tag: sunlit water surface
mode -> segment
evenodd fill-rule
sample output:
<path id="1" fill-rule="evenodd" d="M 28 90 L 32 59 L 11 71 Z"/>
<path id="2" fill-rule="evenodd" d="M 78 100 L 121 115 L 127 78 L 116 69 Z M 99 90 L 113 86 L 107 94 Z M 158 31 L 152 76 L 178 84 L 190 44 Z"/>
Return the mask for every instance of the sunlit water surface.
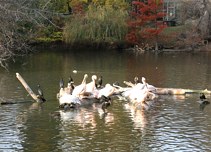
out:
<path id="1" fill-rule="evenodd" d="M 190 94 L 183 96 L 160 96 L 158 100 L 147 111 L 137 110 L 126 102 L 114 98 L 112 104 L 108 109 L 108 113 L 104 114 L 98 104 L 65 112 L 58 109 L 58 102 L 56 98 L 56 94 L 59 88 L 59 81 L 62 77 L 67 82 L 69 75 L 73 77 L 75 84 L 79 84 L 82 80 L 84 74 L 87 73 L 89 77 L 88 81 L 91 81 L 90 77 L 94 74 L 103 76 L 103 84 L 110 83 L 117 81 L 124 87 L 123 81 L 133 81 L 134 76 L 146 77 L 148 82 L 157 87 L 184 88 L 193 89 L 207 89 L 211 90 L 211 53 L 175 53 L 145 54 L 135 55 L 131 53 L 111 50 L 78 50 L 58 49 L 56 50 L 40 50 L 40 52 L 17 60 L 9 65 L 9 73 L 1 68 L 0 75 L 0 101 L 6 101 L 17 102 L 17 104 L 3 105 L 0 106 L 0 151 L 11 152 L 21 151 L 28 152 L 45 152 L 49 151 L 53 152 L 88 151 L 138 151 L 150 151 L 154 152 L 173 151 L 207 151 L 211 151 L 211 105 L 203 106 L 198 104 L 199 94 Z M 35 103 L 15 76 L 18 71 L 36 93 L 37 83 L 41 85 L 47 102 L 41 105 Z M 77 74 L 72 73 L 73 70 L 78 70 Z M 210 101 L 210 95 L 206 96 Z"/>

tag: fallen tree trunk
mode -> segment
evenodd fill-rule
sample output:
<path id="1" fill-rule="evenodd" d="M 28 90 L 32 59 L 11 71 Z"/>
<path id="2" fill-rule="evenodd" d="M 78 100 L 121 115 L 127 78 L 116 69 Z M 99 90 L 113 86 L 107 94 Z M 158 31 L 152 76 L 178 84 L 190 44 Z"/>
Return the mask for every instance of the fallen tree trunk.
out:
<path id="1" fill-rule="evenodd" d="M 4 100 L 6 101 L 1 101 L 0 104 L 2 105 L 15 104 L 25 103 L 29 101 L 21 101 L 23 102 L 17 101 L 8 101 Z"/>
<path id="2" fill-rule="evenodd" d="M 18 102 L 12 101 L 8 101 L 1 99 L 0 103 L 1 105 L 12 104 L 16 104 Z"/>
<path id="3" fill-rule="evenodd" d="M 163 95 L 182 95 L 189 94 L 198 93 L 211 94 L 211 91 L 207 90 L 208 89 L 202 90 L 195 90 L 189 89 L 173 88 L 157 88 L 156 93 L 156 94 Z"/>
<path id="4" fill-rule="evenodd" d="M 38 102 L 42 102 L 41 101 L 37 96 L 32 90 L 26 82 L 19 73 L 16 73 L 16 76 L 18 79 L 22 84 L 26 90 L 31 96 L 32 98 Z"/>
<path id="5" fill-rule="evenodd" d="M 182 95 L 189 94 L 198 93 L 211 94 L 211 91 L 206 89 L 204 90 L 198 90 L 190 89 L 174 88 L 157 88 L 156 86 L 156 94 L 161 95 Z M 130 87 L 134 87 L 136 85 L 131 82 L 124 81 L 124 85 L 125 84 Z"/>

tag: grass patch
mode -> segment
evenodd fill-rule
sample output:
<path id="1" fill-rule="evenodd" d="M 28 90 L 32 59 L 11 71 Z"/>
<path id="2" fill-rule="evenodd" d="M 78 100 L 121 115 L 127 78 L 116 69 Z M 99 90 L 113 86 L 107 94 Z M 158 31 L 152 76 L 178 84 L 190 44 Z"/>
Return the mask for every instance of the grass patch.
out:
<path id="1" fill-rule="evenodd" d="M 166 35 L 174 33 L 181 33 L 185 32 L 188 28 L 188 26 L 186 25 L 182 25 L 180 26 L 174 26 L 168 27 L 163 30 L 162 34 L 166 34 Z"/>

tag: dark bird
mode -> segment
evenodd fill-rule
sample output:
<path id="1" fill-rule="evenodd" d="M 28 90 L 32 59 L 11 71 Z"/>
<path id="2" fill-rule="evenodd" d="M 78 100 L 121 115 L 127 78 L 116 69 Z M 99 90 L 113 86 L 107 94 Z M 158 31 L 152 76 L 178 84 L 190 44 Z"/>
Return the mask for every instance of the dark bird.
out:
<path id="1" fill-rule="evenodd" d="M 68 80 L 68 88 L 71 88 L 72 92 L 75 87 L 73 84 L 74 84 L 73 78 L 70 76 Z"/>
<path id="2" fill-rule="evenodd" d="M 40 89 L 40 85 L 37 85 L 38 89 L 37 88 L 38 94 L 38 95 L 43 96 L 43 92 L 41 88 Z"/>
<path id="3" fill-rule="evenodd" d="M 40 85 L 37 85 L 38 89 L 37 88 L 38 93 L 37 97 L 43 102 L 47 101 L 46 100 L 44 97 L 42 89 L 41 89 Z"/>
<path id="4" fill-rule="evenodd" d="M 200 93 L 200 99 L 199 103 L 205 105 L 209 104 L 211 103 L 207 100 L 205 99 L 207 99 L 205 95 L 203 94 L 205 93 Z"/>
<path id="5" fill-rule="evenodd" d="M 68 83 L 74 83 L 73 78 L 70 76 L 68 80 Z"/>
<path id="6" fill-rule="evenodd" d="M 64 81 L 62 77 L 60 80 L 59 87 L 60 85 L 60 89 L 63 88 L 64 88 Z"/>
<path id="7" fill-rule="evenodd" d="M 139 78 L 136 76 L 134 79 L 134 83 L 135 85 L 139 83 Z"/>
<path id="8" fill-rule="evenodd" d="M 205 95 L 203 94 L 205 93 L 200 93 L 200 99 L 202 100 L 206 99 Z"/>
<path id="9" fill-rule="evenodd" d="M 111 105 L 111 98 L 110 97 L 102 96 L 101 95 L 100 101 L 102 104 L 101 103 L 102 109 L 104 112 L 105 114 L 105 111 L 107 108 L 108 107 Z"/>
<path id="10" fill-rule="evenodd" d="M 103 83 L 102 76 L 99 76 L 97 83 L 97 88 L 101 88 Z"/>

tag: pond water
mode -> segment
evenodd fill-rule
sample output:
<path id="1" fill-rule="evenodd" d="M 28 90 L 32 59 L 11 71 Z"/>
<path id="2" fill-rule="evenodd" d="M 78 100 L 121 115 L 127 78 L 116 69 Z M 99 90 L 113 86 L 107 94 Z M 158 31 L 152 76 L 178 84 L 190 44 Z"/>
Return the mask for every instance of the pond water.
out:
<path id="1" fill-rule="evenodd" d="M 140 110 L 136 110 L 124 101 L 114 99 L 111 106 L 107 109 L 108 113 L 104 115 L 98 105 L 93 105 L 89 107 L 82 107 L 76 110 L 64 112 L 59 110 L 56 95 L 59 89 L 59 81 L 62 77 L 67 82 L 69 75 L 73 77 L 75 84 L 80 84 L 85 73 L 89 74 L 88 82 L 90 80 L 91 75 L 103 76 L 103 84 L 112 83 L 118 81 L 124 87 L 123 81 L 133 81 L 134 76 L 145 77 L 149 83 L 157 87 L 181 88 L 190 89 L 206 89 L 211 90 L 211 53 L 206 52 L 196 53 L 160 53 L 158 54 L 148 53 L 136 55 L 132 53 L 112 50 L 95 50 L 89 49 L 79 50 L 61 49 L 41 50 L 36 54 L 21 58 L 10 64 L 9 69 L 9 73 L 1 68 L 0 75 L 0 101 L 9 101 L 16 102 L 18 104 L 0 105 L 0 151 L 7 152 L 38 152 L 42 152 L 97 151 L 134 151 L 141 152 L 154 151 L 158 152 L 169 151 L 211 151 L 211 105 L 201 107 L 198 102 L 199 98 L 199 94 L 190 94 L 179 96 L 161 96 L 157 102 L 148 110 L 144 111 Z M 40 105 L 33 101 L 16 77 L 15 72 L 19 72 L 33 90 L 36 92 L 37 84 L 41 85 L 47 102 Z M 78 70 L 77 74 L 72 73 L 73 70 Z M 210 95 L 206 96 L 210 101 Z"/>

